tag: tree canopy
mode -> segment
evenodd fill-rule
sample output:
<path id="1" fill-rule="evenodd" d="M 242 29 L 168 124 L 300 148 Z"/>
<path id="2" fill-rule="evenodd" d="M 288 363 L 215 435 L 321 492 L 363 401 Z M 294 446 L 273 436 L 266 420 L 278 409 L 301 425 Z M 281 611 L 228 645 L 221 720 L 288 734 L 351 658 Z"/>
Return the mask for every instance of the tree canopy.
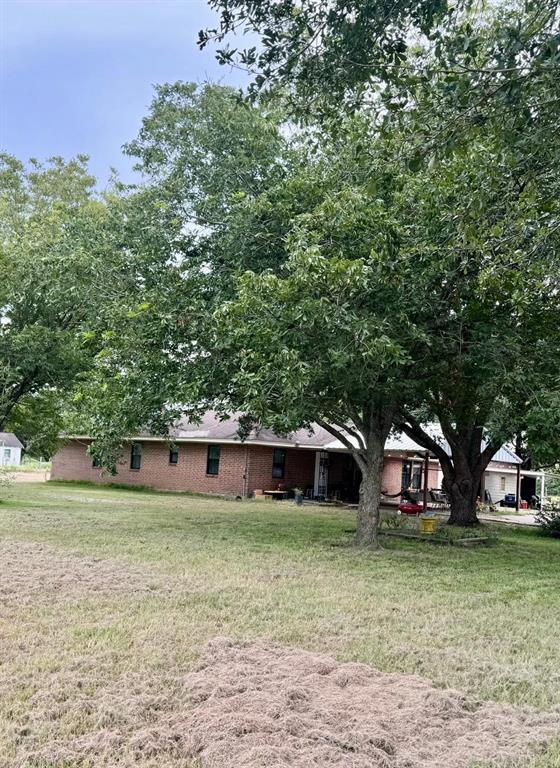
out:
<path id="1" fill-rule="evenodd" d="M 404 431 L 440 459 L 454 523 L 476 523 L 476 501 L 487 464 L 500 444 L 523 432 L 550 462 L 556 450 L 549 416 L 557 402 L 560 199 L 556 169 L 560 158 L 557 130 L 559 96 L 557 24 L 552 3 L 494 6 L 477 19 L 468 4 L 395 4 L 389 20 L 378 3 L 330 3 L 324 19 L 318 15 L 322 3 L 215 3 L 223 9 L 220 37 L 242 23 L 263 35 L 263 48 L 240 55 L 248 66 L 270 67 L 255 83 L 254 96 L 269 83 L 282 88 L 248 102 L 224 87 L 177 84 L 160 88 L 138 138 L 128 146 L 145 178 L 144 186 L 125 198 L 119 247 L 133 267 L 128 291 L 115 303 L 91 388 L 83 396 L 95 405 L 96 391 L 104 397 L 94 421 L 95 449 L 113 466 L 118 442 L 136 426 L 150 425 L 161 432 L 181 412 L 196 417 L 203 409 L 244 410 L 249 419 L 285 432 L 318 420 L 350 448 L 363 475 L 358 537 L 362 543 L 376 543 L 384 443 L 391 427 Z M 306 94 L 312 95 L 304 129 L 285 121 L 286 103 L 301 117 Z M 439 420 L 446 445 L 424 427 L 432 419 Z M 322 126 L 310 124 L 317 105 Z M 344 67 L 352 51 L 357 66 Z"/>
<path id="2" fill-rule="evenodd" d="M 358 115 L 335 136 L 277 144 L 287 160 L 259 191 L 235 190 L 219 224 L 185 234 L 184 221 L 177 216 L 174 239 L 166 228 L 164 249 L 136 249 L 139 271 L 148 270 L 150 288 L 140 279 L 118 314 L 119 333 L 110 335 L 102 359 L 104 417 L 97 425 L 99 437 L 130 433 L 134 425 L 150 423 L 161 431 L 182 411 L 195 416 L 205 408 L 246 411 L 249 417 L 284 432 L 318 420 L 351 448 L 364 475 L 373 466 L 369 513 L 363 517 L 366 538 L 374 535 L 384 441 L 394 424 L 439 456 L 459 521 L 472 522 L 481 475 L 491 456 L 527 416 L 529 392 L 545 392 L 555 371 L 553 335 L 556 331 L 556 229 L 539 218 L 541 189 L 511 172 L 510 151 L 498 134 L 478 135 L 473 144 L 415 170 L 399 153 L 401 135 L 373 131 L 369 121 Z M 158 211 L 175 211 L 166 180 L 157 175 L 146 191 L 134 199 L 138 212 L 133 230 L 141 235 L 147 204 L 160 199 Z M 434 417 L 439 419 L 452 456 L 421 425 Z M 119 429 L 108 428 L 108 420 L 125 419 Z M 219 98 L 233 99 L 233 94 L 221 91 Z M 244 116 L 248 106 L 236 101 Z"/>
<path id="3" fill-rule="evenodd" d="M 88 174 L 85 156 L 67 162 L 57 157 L 44 165 L 32 160 L 28 167 L 9 155 L 1 155 L 0 160 L 0 261 L 2 276 L 0 293 L 0 429 L 20 424 L 24 411 L 28 414 L 45 402 L 54 403 L 52 393 L 69 390 L 78 375 L 90 366 L 94 351 L 87 333 L 89 320 L 101 304 L 103 292 L 97 290 L 105 259 L 105 206 L 94 194 L 94 179 Z M 24 436 L 31 436 L 28 418 Z M 37 431 L 45 426 L 38 418 Z"/>

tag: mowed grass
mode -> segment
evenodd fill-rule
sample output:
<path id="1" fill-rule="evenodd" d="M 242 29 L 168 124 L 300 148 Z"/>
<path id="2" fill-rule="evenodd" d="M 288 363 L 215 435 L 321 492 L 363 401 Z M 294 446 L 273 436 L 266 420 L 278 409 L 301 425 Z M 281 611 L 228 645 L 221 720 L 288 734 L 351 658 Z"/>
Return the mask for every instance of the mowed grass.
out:
<path id="1" fill-rule="evenodd" d="M 38 748 L 49 738 L 70 739 L 103 727 L 98 710 L 72 706 L 76 680 L 85 679 L 91 697 L 140 673 L 163 690 L 193 665 L 207 640 L 220 634 L 241 638 L 263 638 L 374 665 L 383 670 L 423 675 L 441 686 L 458 688 L 480 698 L 549 710 L 560 709 L 560 541 L 541 537 L 534 529 L 499 529 L 499 543 L 473 550 L 391 539 L 380 554 L 357 550 L 351 546 L 354 518 L 351 511 L 309 505 L 301 509 L 287 503 L 246 502 L 65 484 L 13 485 L 0 505 L 0 541 L 15 546 L 42 543 L 64 556 L 73 553 L 102 562 L 108 559 L 155 583 L 141 591 L 78 590 L 64 598 L 65 582 L 43 601 L 39 582 L 23 601 L 0 602 L 0 678 L 0 765 L 12 766 L 25 738 Z M 560 767 L 560 750 L 552 748 L 536 765 L 540 768 Z M 24 565 L 33 578 L 33 562 Z M 117 710 L 108 722 L 119 722 Z M 64 702 L 56 716 L 56 701 Z"/>

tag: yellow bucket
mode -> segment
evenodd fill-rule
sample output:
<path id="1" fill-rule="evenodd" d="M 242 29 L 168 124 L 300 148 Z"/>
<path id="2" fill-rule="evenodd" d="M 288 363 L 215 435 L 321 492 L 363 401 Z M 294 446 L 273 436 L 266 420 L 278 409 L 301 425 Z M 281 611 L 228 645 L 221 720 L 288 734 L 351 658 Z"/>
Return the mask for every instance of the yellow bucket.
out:
<path id="1" fill-rule="evenodd" d="M 435 530 L 437 519 L 436 517 L 425 517 L 419 516 L 420 524 L 420 532 L 426 534 L 434 534 Z"/>

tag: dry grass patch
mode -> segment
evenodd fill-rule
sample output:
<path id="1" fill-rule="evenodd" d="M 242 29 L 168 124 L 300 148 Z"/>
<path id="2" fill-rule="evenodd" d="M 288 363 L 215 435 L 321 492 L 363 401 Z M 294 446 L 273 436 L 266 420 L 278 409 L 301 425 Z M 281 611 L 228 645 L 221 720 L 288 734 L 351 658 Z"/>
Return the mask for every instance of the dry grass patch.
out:
<path id="1" fill-rule="evenodd" d="M 44 484 L 13 486 L 0 511 L 0 768 L 108 768 L 132 765 L 144 768 L 189 768 L 190 754 L 209 755 L 208 734 L 214 729 L 212 703 L 241 705 L 231 694 L 219 703 L 217 693 L 197 702 L 196 685 L 186 684 L 211 637 L 228 636 L 253 641 L 258 652 L 287 647 L 369 665 L 382 672 L 419 675 L 434 682 L 436 689 L 457 689 L 473 699 L 560 713 L 560 603 L 559 542 L 543 539 L 532 531 L 500 531 L 500 543 L 483 550 L 466 551 L 400 542 L 389 542 L 382 556 L 358 551 L 351 547 L 353 517 L 345 510 L 238 502 L 100 488 Z M 218 657 L 201 672 L 208 691 L 221 686 Z M 557 747 L 530 768 L 560 768 L 560 751 Z M 315 705 L 316 688 L 310 687 L 310 712 L 295 714 L 304 718 L 331 717 Z M 329 690 L 340 709 L 349 690 L 335 687 Z M 269 684 L 267 696 L 278 687 L 279 707 L 287 684 Z M 204 716 L 206 732 L 195 723 L 196 712 Z M 347 750 L 345 760 L 358 759 L 360 753 Z"/>
<path id="2" fill-rule="evenodd" d="M 43 718 L 49 706 L 96 708 L 99 720 L 97 729 L 70 740 L 51 741 L 37 751 L 24 746 L 18 752 L 16 766 L 44 765 L 141 766 L 177 766 L 196 761 L 206 768 L 307 768 L 313 766 L 348 768 L 464 768 L 474 759 L 514 760 L 532 754 L 531 745 L 539 747 L 560 730 L 560 715 L 537 713 L 507 706 L 479 702 L 453 690 L 438 690 L 423 678 L 382 673 L 369 666 L 355 663 L 340 664 L 330 657 L 258 642 L 242 643 L 220 638 L 210 642 L 196 670 L 181 679 L 168 680 L 136 675 L 90 698 L 83 688 L 91 684 L 78 674 L 78 690 L 72 700 L 56 691 L 34 697 L 33 706 Z"/>
<path id="3" fill-rule="evenodd" d="M 0 600 L 19 604 L 48 605 L 59 601 L 78 600 L 113 595 L 135 595 L 154 592 L 169 592 L 171 588 L 169 579 L 156 569 L 144 566 L 139 566 L 117 560 L 87 557 L 72 553 L 67 553 L 46 544 L 5 539 L 0 541 Z"/>

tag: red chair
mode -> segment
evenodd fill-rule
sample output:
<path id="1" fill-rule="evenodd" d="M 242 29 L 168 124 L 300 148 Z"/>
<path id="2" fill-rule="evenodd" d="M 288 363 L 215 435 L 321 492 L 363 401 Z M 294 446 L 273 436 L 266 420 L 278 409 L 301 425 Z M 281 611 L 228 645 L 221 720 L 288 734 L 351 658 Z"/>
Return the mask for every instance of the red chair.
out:
<path id="1" fill-rule="evenodd" d="M 423 505 L 418 503 L 410 502 L 402 502 L 398 507 L 399 511 L 403 514 L 410 515 L 417 515 L 423 512 Z"/>

